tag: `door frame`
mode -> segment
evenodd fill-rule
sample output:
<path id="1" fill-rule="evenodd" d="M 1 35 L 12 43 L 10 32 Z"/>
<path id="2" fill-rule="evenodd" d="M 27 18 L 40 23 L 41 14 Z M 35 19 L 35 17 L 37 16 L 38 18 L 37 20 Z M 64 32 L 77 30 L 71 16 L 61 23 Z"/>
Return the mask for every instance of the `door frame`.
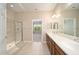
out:
<path id="1" fill-rule="evenodd" d="M 41 21 L 42 22 L 42 19 L 32 19 L 32 42 L 34 42 L 33 37 L 33 22 L 36 21 Z M 42 27 L 42 31 L 40 32 L 42 32 L 41 37 L 41 41 L 39 42 L 43 42 L 43 25 L 41 22 Z"/>

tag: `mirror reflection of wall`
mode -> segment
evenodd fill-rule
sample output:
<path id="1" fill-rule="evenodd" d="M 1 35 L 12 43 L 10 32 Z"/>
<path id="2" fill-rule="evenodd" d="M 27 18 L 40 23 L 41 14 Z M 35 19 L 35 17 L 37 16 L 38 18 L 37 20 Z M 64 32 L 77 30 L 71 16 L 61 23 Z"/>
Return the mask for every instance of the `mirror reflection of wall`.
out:
<path id="1" fill-rule="evenodd" d="M 57 32 L 55 33 L 59 32 L 58 23 L 59 22 L 54 22 L 53 25 L 53 32 Z"/>
<path id="2" fill-rule="evenodd" d="M 58 29 L 58 23 L 56 21 L 53 26 L 53 29 Z"/>
<path id="3" fill-rule="evenodd" d="M 72 36 L 75 36 L 75 30 L 76 30 L 75 26 L 75 22 L 73 18 L 68 18 L 64 20 L 64 33 Z"/>

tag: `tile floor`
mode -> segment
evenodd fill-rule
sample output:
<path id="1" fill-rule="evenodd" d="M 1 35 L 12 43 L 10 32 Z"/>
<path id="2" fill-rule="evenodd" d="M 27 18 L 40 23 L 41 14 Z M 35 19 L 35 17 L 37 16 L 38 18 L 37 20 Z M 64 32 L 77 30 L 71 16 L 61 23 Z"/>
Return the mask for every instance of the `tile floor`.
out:
<path id="1" fill-rule="evenodd" d="M 25 43 L 25 45 L 14 54 L 16 55 L 50 55 L 48 48 L 46 44 L 47 43 L 35 42 L 29 42 Z"/>

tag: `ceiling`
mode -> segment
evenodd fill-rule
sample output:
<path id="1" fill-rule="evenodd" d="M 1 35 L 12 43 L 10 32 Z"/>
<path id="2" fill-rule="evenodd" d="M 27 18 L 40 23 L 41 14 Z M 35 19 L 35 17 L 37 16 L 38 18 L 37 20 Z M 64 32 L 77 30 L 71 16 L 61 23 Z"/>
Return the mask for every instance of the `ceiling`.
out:
<path id="1" fill-rule="evenodd" d="M 31 11 L 29 12 L 33 11 L 31 12 L 35 11 L 33 12 L 40 11 L 51 11 L 56 12 L 57 10 L 60 11 L 66 9 L 64 10 L 69 9 L 79 9 L 79 3 L 8 3 L 7 6 L 8 9 L 12 9 L 13 10 L 16 12 L 24 12 Z M 10 6 L 13 5 L 13 7 Z"/>
<path id="2" fill-rule="evenodd" d="M 79 9 L 79 3 L 73 3 L 69 5 L 68 5 L 67 9 Z"/>
<path id="3" fill-rule="evenodd" d="M 61 13 L 59 12 L 66 10 L 64 11 L 69 10 L 79 10 L 79 3 L 57 3 L 56 6 L 54 13 Z"/>
<path id="4" fill-rule="evenodd" d="M 49 11 L 54 10 L 54 9 L 56 5 L 56 3 L 8 3 L 7 6 L 8 8 L 13 10 L 17 12 L 21 12 L 32 11 Z M 12 4 L 14 7 L 11 7 Z"/>

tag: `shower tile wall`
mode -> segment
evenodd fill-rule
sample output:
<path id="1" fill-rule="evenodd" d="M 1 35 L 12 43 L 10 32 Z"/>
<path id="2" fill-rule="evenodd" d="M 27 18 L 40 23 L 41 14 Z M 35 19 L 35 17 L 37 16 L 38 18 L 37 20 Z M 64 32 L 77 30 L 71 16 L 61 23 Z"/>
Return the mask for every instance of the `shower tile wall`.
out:
<path id="1" fill-rule="evenodd" d="M 14 33 L 15 33 L 14 30 L 14 12 L 12 10 L 8 10 L 7 8 L 7 44 L 13 42 L 15 38 Z"/>

